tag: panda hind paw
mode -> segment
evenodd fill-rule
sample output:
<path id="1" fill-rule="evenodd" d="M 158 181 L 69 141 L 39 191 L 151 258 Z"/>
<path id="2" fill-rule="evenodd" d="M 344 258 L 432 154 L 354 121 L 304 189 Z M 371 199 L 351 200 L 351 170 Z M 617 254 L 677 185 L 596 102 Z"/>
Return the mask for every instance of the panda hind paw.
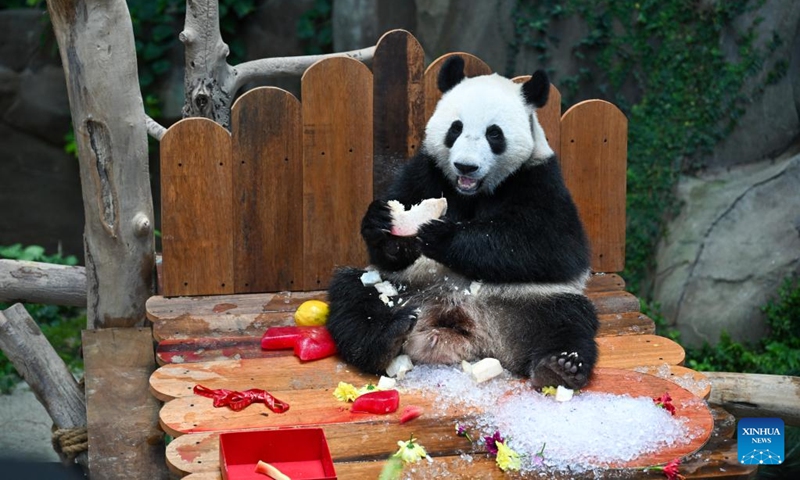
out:
<path id="1" fill-rule="evenodd" d="M 538 387 L 562 385 L 572 389 L 576 389 L 584 387 L 588 382 L 590 370 L 580 355 L 576 352 L 561 352 L 561 353 L 547 356 L 539 361 L 535 368 L 531 377 L 534 385 Z"/>

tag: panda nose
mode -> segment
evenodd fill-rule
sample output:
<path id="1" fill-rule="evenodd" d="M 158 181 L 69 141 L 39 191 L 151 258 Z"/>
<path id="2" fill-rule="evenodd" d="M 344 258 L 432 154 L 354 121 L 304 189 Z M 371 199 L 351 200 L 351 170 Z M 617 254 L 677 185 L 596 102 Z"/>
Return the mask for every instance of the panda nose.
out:
<path id="1" fill-rule="evenodd" d="M 479 167 L 474 165 L 470 165 L 456 162 L 454 165 L 459 172 L 463 174 L 468 174 L 476 171 Z"/>

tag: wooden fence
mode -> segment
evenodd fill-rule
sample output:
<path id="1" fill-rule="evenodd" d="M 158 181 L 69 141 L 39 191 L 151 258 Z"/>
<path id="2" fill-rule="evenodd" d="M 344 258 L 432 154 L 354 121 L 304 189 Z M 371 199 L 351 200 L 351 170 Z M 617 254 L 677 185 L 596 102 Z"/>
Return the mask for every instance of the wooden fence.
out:
<path id="1" fill-rule="evenodd" d="M 163 136 L 161 147 L 162 233 L 162 291 L 165 296 L 324 290 L 336 265 L 366 265 L 367 259 L 360 233 L 360 220 L 372 198 L 391 181 L 391 172 L 420 146 L 426 122 L 440 97 L 435 80 L 445 55 L 424 68 L 424 53 L 416 38 L 398 29 L 383 35 L 377 46 L 371 70 L 359 62 L 345 57 L 326 59 L 311 66 L 302 77 L 301 102 L 288 92 L 272 87 L 255 88 L 240 97 L 233 106 L 231 132 L 208 119 L 190 118 L 176 123 Z M 577 103 L 561 116 L 560 93 L 552 86 L 550 102 L 537 114 L 552 147 L 559 155 L 566 182 L 576 201 L 592 245 L 592 269 L 597 272 L 618 272 L 624 268 L 627 119 L 614 105 L 597 99 Z M 457 53 L 465 58 L 467 77 L 492 73 L 486 63 L 469 54 Z"/>

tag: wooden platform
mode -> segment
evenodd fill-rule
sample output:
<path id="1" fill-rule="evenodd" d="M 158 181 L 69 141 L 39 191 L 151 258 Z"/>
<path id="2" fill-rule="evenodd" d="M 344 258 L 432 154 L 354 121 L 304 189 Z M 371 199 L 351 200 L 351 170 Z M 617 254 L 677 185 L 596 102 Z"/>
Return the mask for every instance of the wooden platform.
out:
<path id="1" fill-rule="evenodd" d="M 153 297 L 148 304 L 148 317 L 153 321 L 155 336 L 160 340 L 156 355 L 161 366 L 150 378 L 151 393 L 165 403 L 160 412 L 160 422 L 165 431 L 176 438 L 167 446 L 167 461 L 170 471 L 194 480 L 219 478 L 218 434 L 223 431 L 302 425 L 320 425 L 325 431 L 340 479 L 377 477 L 387 457 L 396 450 L 396 441 L 412 434 L 427 440 L 423 443 L 435 460 L 434 464 L 418 466 L 413 478 L 506 478 L 488 455 L 451 431 L 456 421 L 476 414 L 454 408 L 444 419 L 429 414 L 400 426 L 397 413 L 387 416 L 355 415 L 332 398 L 332 391 L 340 380 L 359 385 L 378 379 L 352 369 L 335 357 L 303 364 L 287 351 L 263 352 L 258 340 L 268 326 L 291 324 L 293 311 L 304 300 L 324 297 L 324 292 L 288 293 L 181 298 Z M 655 335 L 652 320 L 639 312 L 637 300 L 623 290 L 625 284 L 617 275 L 599 275 L 592 278 L 588 292 L 601 314 L 600 358 L 598 367 L 615 373 L 625 368 L 631 376 L 643 375 L 654 385 L 672 384 L 670 391 L 681 397 L 679 383 L 693 390 L 684 394 L 692 398 L 707 398 L 710 388 L 703 375 L 682 366 L 684 350 L 669 339 Z M 687 454 L 680 471 L 688 478 L 751 478 L 756 467 L 737 464 L 735 440 L 731 439 L 735 424 L 732 416 L 713 406 L 708 421 L 709 439 L 692 450 L 680 452 L 679 457 Z M 261 405 L 251 406 L 240 412 L 213 408 L 209 399 L 193 395 L 192 390 L 198 383 L 210 388 L 236 389 L 264 388 L 293 406 L 285 415 L 274 414 Z M 430 408 L 430 399 L 413 397 L 401 396 L 401 406 L 409 403 Z M 601 381 L 599 389 L 614 392 L 616 382 Z M 609 478 L 625 474 L 622 470 L 608 469 Z M 641 461 L 669 461 L 665 457 Z M 473 458 L 468 463 L 462 455 L 469 454 Z"/>

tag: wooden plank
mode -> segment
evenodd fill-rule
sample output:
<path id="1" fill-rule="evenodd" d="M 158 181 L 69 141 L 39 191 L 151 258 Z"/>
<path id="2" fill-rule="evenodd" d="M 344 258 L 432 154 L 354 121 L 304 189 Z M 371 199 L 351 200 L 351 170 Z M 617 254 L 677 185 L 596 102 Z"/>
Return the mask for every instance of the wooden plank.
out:
<path id="1" fill-rule="evenodd" d="M 668 338 L 652 335 L 629 335 L 625 336 L 616 336 L 600 337 L 596 339 L 599 349 L 598 367 L 613 368 L 634 368 L 645 365 L 660 365 L 665 363 L 672 365 L 681 365 L 685 358 L 685 351 L 681 346 Z"/>
<path id="2" fill-rule="evenodd" d="M 354 414 L 330 396 L 335 379 L 329 379 L 329 389 L 316 388 L 312 390 L 272 391 L 277 397 L 290 403 L 291 408 L 283 414 L 270 413 L 263 405 L 254 405 L 234 413 L 226 408 L 213 408 L 211 399 L 195 396 L 177 398 L 169 402 L 162 408 L 160 419 L 166 431 L 177 436 L 183 433 L 229 431 L 287 426 L 318 425 L 325 429 L 332 457 L 336 461 L 352 461 L 385 458 L 396 450 L 396 441 L 415 432 L 433 457 L 482 448 L 453 433 L 453 425 L 460 420 L 469 421 L 469 417 L 493 406 L 478 405 L 464 406 L 450 406 L 446 410 L 434 407 L 435 399 L 418 391 L 405 391 L 401 397 L 401 410 L 405 404 L 421 406 L 426 413 L 412 423 L 399 425 L 399 412 L 386 415 Z M 605 369 L 596 371 L 590 384 L 581 391 L 652 397 L 669 390 L 677 408 L 676 416 L 687 421 L 704 433 L 692 439 L 688 445 L 673 446 L 619 465 L 642 466 L 665 462 L 679 456 L 687 455 L 703 446 L 713 430 L 713 417 L 704 402 L 700 402 L 689 392 L 658 378 L 630 371 Z"/>
<path id="3" fill-rule="evenodd" d="M 301 108 L 299 101 L 290 93 L 274 87 L 262 87 L 251 90 L 238 99 L 232 108 L 233 186 L 234 227 L 232 232 L 234 249 L 234 292 L 239 293 L 262 292 L 300 289 L 303 265 L 303 241 L 302 207 L 303 165 Z"/>
<path id="4" fill-rule="evenodd" d="M 265 351 L 260 348 L 260 338 L 269 326 L 293 324 L 292 314 L 284 313 L 278 314 L 261 314 L 259 320 L 248 323 L 241 318 L 235 318 L 221 326 L 222 322 L 214 321 L 217 326 L 213 333 L 217 336 L 164 339 L 160 341 L 156 351 L 157 362 L 161 365 L 173 363 L 187 363 L 249 358 L 264 358 L 283 355 L 291 355 L 290 351 L 281 352 Z M 651 334 L 655 333 L 655 323 L 645 315 L 638 312 L 629 313 L 599 315 L 600 326 L 598 336 Z M 185 325 L 190 325 L 193 330 L 197 327 L 197 322 L 192 322 L 186 318 L 182 318 L 177 322 L 162 322 Z M 171 337 L 186 337 L 179 327 L 169 332 Z M 228 335 L 219 332 L 220 328 L 233 332 Z M 230 320 L 226 317 L 219 316 L 224 320 Z"/>
<path id="5" fill-rule="evenodd" d="M 261 331 L 272 325 L 287 324 L 292 322 L 294 312 L 301 303 L 311 299 L 326 300 L 326 292 L 284 292 L 273 294 L 224 295 L 218 296 L 167 298 L 156 296 L 150 298 L 147 303 L 148 318 L 153 322 L 154 337 L 160 341 L 170 339 L 186 339 L 216 336 L 238 336 Z"/>
<path id="6" fill-rule="evenodd" d="M 201 337 L 234 336 L 253 334 L 269 325 L 284 324 L 291 321 L 292 314 L 302 302 L 312 299 L 326 300 L 326 291 L 313 291 L 309 292 L 287 292 L 260 294 L 186 297 L 166 298 L 162 296 L 149 297 L 146 306 L 147 317 L 153 324 L 155 338 L 160 341 L 170 339 L 188 339 Z M 639 303 L 635 296 L 621 290 L 625 283 L 616 275 L 593 275 L 587 286 L 587 295 L 593 301 L 600 315 L 633 312 L 639 312 Z"/>
<path id="7" fill-rule="evenodd" d="M 338 57 L 315 62 L 303 75 L 301 88 L 304 137 L 304 173 L 303 194 L 304 230 L 303 290 L 317 290 L 326 288 L 334 267 L 338 265 L 366 265 L 367 257 L 360 233 L 360 224 L 362 217 L 373 197 L 372 182 L 372 158 L 373 152 L 372 125 L 372 74 L 366 66 L 352 58 Z"/>
<path id="8" fill-rule="evenodd" d="M 453 52 L 441 56 L 432 62 L 427 68 L 424 75 L 425 120 L 426 125 L 432 115 L 438 102 L 442 95 L 437 86 L 437 78 L 443 62 L 452 56 L 457 55 L 463 57 L 465 64 L 464 71 L 466 77 L 472 77 L 482 75 L 487 75 L 492 73 L 491 69 L 487 64 L 477 57 L 471 54 L 462 52 Z"/>
<path id="9" fill-rule="evenodd" d="M 625 290 L 625 281 L 619 275 L 611 273 L 594 273 L 588 280 L 585 291 L 588 293 L 592 292 L 615 291 Z"/>
<path id="10" fill-rule="evenodd" d="M 591 245 L 591 266 L 593 271 L 604 272 L 618 272 L 624 269 L 626 216 L 627 119 L 617 107 L 610 103 L 600 100 L 589 100 L 577 104 L 564 113 L 561 123 L 561 164 L 566 183 L 576 203 Z"/>
<path id="11" fill-rule="evenodd" d="M 397 169 L 409 158 L 415 154 L 422 141 L 425 126 L 423 81 L 424 69 L 424 52 L 418 41 L 406 30 L 392 30 L 383 35 L 377 44 L 372 64 L 373 80 L 373 117 L 374 121 L 373 138 L 374 157 L 373 178 L 373 193 L 377 196 L 387 191 Z"/>
<path id="12" fill-rule="evenodd" d="M 163 255 L 163 292 L 167 296 L 233 293 L 233 231 L 231 142 L 229 133 L 213 121 L 202 118 L 189 118 L 176 123 L 165 134 L 161 142 L 162 241 Z"/>
<path id="13" fill-rule="evenodd" d="M 216 338 L 225 343 L 238 337 L 260 337 L 269 326 L 292 325 L 294 309 L 278 312 L 247 311 L 243 308 L 232 308 L 234 304 L 218 304 L 231 309 L 217 313 L 185 313 L 172 317 L 159 319 L 154 322 L 154 336 L 165 346 L 170 346 L 164 351 L 170 355 L 181 355 L 178 351 L 181 342 L 186 342 L 188 346 L 183 350 L 195 350 L 199 348 L 212 348 L 211 344 L 199 347 L 192 342 L 209 342 Z M 600 323 L 599 336 L 653 333 L 655 328 L 652 320 L 637 311 L 622 311 L 621 312 L 602 313 L 598 316 Z M 244 350 L 232 354 L 239 353 L 244 358 L 256 356 L 248 349 L 251 344 L 245 340 L 238 340 Z M 614 302 L 620 303 L 616 297 L 603 297 L 605 301 L 609 298 Z M 224 345 L 220 348 L 230 348 Z"/>
<path id="14" fill-rule="evenodd" d="M 219 463 L 219 453 L 218 432 L 207 432 L 182 435 L 168 445 L 166 454 L 171 470 L 177 474 L 192 473 L 187 479 L 202 479 L 207 478 L 193 475 L 211 475 L 218 473 Z M 713 458 L 722 459 L 722 453 L 726 453 L 729 446 L 722 440 L 730 440 L 731 435 L 735 429 L 735 419 L 719 407 L 712 407 L 711 412 L 715 421 L 712 438 L 718 438 L 714 444 L 721 448 L 719 452 L 709 451 L 709 447 L 713 440 L 695 455 L 703 458 L 701 462 L 688 459 L 682 463 L 682 472 L 697 472 L 710 473 L 711 469 L 702 469 L 703 464 Z M 465 469 L 474 475 L 479 471 L 484 471 L 482 465 L 485 459 L 490 461 L 493 468 L 497 469 L 492 459 L 479 452 L 473 452 L 475 467 L 470 465 Z M 336 462 L 337 474 L 343 478 L 351 478 L 342 476 L 346 472 L 350 472 L 349 462 Z M 735 464 L 737 456 L 734 453 L 726 463 Z M 445 456 L 434 458 L 438 462 L 442 461 L 447 462 L 451 461 Z M 379 460 L 375 462 L 361 462 L 367 465 L 377 464 L 382 466 L 383 462 Z M 717 469 L 726 465 L 717 461 L 714 465 Z M 460 447 L 468 452 L 470 448 L 468 444 L 466 448 Z M 608 470 L 612 477 L 615 470 Z M 451 431 L 446 431 L 445 435 L 451 435 Z M 331 436 L 326 430 L 326 438 Z M 425 435 L 430 435 L 425 428 Z M 420 417 L 418 421 L 422 421 L 424 417 Z M 454 442 L 460 437 L 455 437 Z M 491 474 L 488 470 L 484 473 Z"/>
<path id="15" fill-rule="evenodd" d="M 164 434 L 158 427 L 159 402 L 147 391 L 148 380 L 155 367 L 152 335 L 149 328 L 122 328 L 116 329 L 83 330 L 82 341 L 85 366 L 89 467 L 93 479 L 146 478 L 168 478 L 164 449 Z"/>
<path id="16" fill-rule="evenodd" d="M 404 471 L 404 478 L 419 479 L 428 479 L 439 478 L 472 480 L 477 479 L 540 478 L 544 475 L 550 479 L 556 480 L 569 479 L 630 478 L 643 477 L 643 472 L 634 470 L 608 469 L 605 475 L 596 472 L 560 474 L 553 472 L 537 472 L 526 475 L 504 473 L 497 466 L 494 459 L 485 454 L 478 454 L 468 460 L 460 455 L 455 455 L 436 457 L 431 465 L 419 464 Z M 725 439 L 716 450 L 703 449 L 682 461 L 680 470 L 685 479 L 707 478 L 722 478 L 730 480 L 755 478 L 758 466 L 752 465 L 740 465 L 737 460 L 737 445 L 735 440 Z M 355 478 L 378 478 L 385 463 L 384 459 L 362 462 L 341 462 L 334 464 L 338 478 L 344 479 Z M 217 470 L 194 473 L 184 477 L 184 480 L 221 480 L 222 476 L 217 466 Z M 658 478 L 659 473 L 653 472 L 645 478 Z"/>
<path id="17" fill-rule="evenodd" d="M 687 389 L 700 398 L 708 399 L 711 391 L 711 383 L 706 375 L 683 366 L 677 365 L 664 364 L 658 365 L 652 365 L 633 368 L 633 370 L 638 372 L 656 376 L 672 382 L 683 388 Z"/>
<path id="18" fill-rule="evenodd" d="M 336 356 L 303 364 L 287 350 L 284 355 L 274 355 L 267 358 L 251 358 L 164 365 L 154 372 L 150 380 L 151 391 L 159 400 L 167 401 L 175 397 L 187 395 L 198 382 L 210 388 L 227 388 L 237 390 L 251 389 L 254 382 L 266 389 L 279 391 L 314 388 L 328 388 L 333 378 L 355 384 L 377 383 L 378 376 L 362 373 L 344 363 Z M 645 334 L 619 337 L 601 337 L 597 339 L 600 355 L 597 366 L 603 368 L 631 369 L 649 365 L 680 365 L 685 355 L 683 348 L 667 338 Z"/>
<path id="19" fill-rule="evenodd" d="M 598 314 L 608 314 L 617 313 L 636 312 L 640 311 L 640 302 L 638 298 L 628 292 L 620 291 L 610 291 L 608 292 L 589 292 L 587 295 L 594 305 Z"/>
<path id="20" fill-rule="evenodd" d="M 559 90 L 551 82 L 547 105 L 543 108 L 537 109 L 536 114 L 537 118 L 545 133 L 546 138 L 549 145 L 560 159 L 561 141 L 561 95 Z M 513 78 L 512 80 L 517 83 L 524 83 L 531 79 L 531 75 L 526 75 Z"/>

